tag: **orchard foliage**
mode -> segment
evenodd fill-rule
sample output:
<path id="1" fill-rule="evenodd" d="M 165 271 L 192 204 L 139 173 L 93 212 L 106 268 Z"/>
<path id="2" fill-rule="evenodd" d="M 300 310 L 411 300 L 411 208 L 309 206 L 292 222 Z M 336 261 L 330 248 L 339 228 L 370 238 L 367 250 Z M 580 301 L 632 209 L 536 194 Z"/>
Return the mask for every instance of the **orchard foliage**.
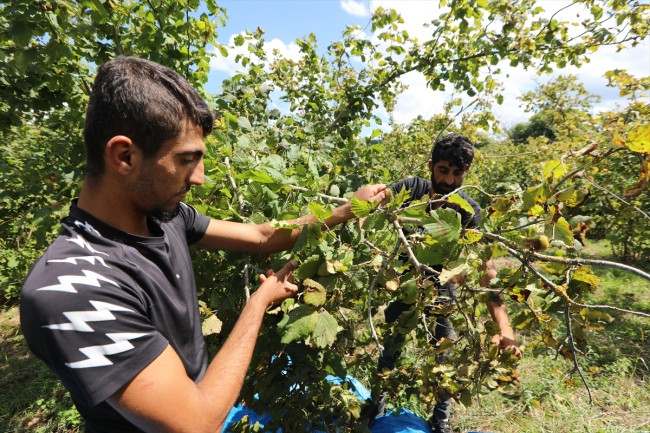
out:
<path id="1" fill-rule="evenodd" d="M 2 154 L 0 180 L 0 267 L 5 299 L 14 303 L 26 269 L 58 232 L 57 222 L 78 190 L 84 166 L 80 132 L 94 67 L 119 54 L 143 56 L 176 69 L 196 86 L 220 115 L 214 133 L 207 138 L 206 183 L 192 191 L 190 202 L 211 217 L 253 223 L 268 221 L 281 228 L 285 219 L 310 213 L 323 222 L 334 207 L 367 182 L 391 182 L 412 174 L 426 175 L 426 162 L 432 141 L 440 134 L 461 131 L 477 143 L 477 158 L 463 188 L 484 206 L 480 229 L 464 230 L 454 210 L 424 211 L 426 201 L 401 208 L 404 196 L 398 193 L 384 209 L 355 199 L 351 206 L 361 219 L 334 228 L 315 223 L 305 228 L 292 251 L 272 256 L 196 251 L 195 266 L 209 341 L 215 349 L 227 335 L 261 272 L 295 258 L 301 263 L 294 276 L 304 288 L 300 295 L 269 311 L 241 397 L 253 409 L 270 412 L 276 426 L 295 431 L 344 425 L 362 432 L 361 405 L 346 382 L 326 380 L 328 375 L 361 377 L 370 388 L 390 390 L 393 403 L 424 411 L 441 395 L 448 394 L 465 404 L 486 391 L 517 392 L 516 359 L 489 344 L 497 329 L 482 306 L 488 297 L 502 292 L 510 302 L 513 327 L 527 335 L 526 351 L 555 351 L 574 361 L 579 374 L 579 351 L 619 306 L 589 306 L 584 297 L 599 285 L 591 266 L 619 265 L 585 260 L 574 232 L 581 222 L 593 226 L 591 233 L 610 233 L 625 258 L 647 259 L 648 193 L 650 158 L 650 129 L 647 103 L 648 79 L 629 76 L 625 71 L 610 71 L 608 78 L 630 102 L 623 110 L 594 116 L 588 112 L 593 100 L 574 77 L 561 77 L 524 96 L 523 102 L 553 133 L 533 134 L 517 144 L 487 133 L 499 131 L 491 106 L 501 102 L 499 76 L 501 65 L 519 65 L 541 73 L 588 62 L 588 54 L 605 45 L 632 46 L 648 36 L 649 7 L 637 3 L 587 0 L 574 2 L 581 15 L 579 35 L 556 15 L 546 19 L 533 0 L 442 0 L 440 16 L 430 24 L 430 38 L 420 41 L 408 34 L 396 12 L 378 7 L 369 26 L 378 43 L 351 27 L 323 51 L 313 34 L 297 40 L 301 56 L 292 60 L 268 54 L 262 29 L 237 36 L 231 48 L 216 43 L 217 27 L 227 16 L 215 2 L 157 0 L 148 2 L 56 0 L 38 3 L 21 1 L 0 4 L 3 29 L 0 77 Z M 448 101 L 443 112 L 402 125 L 382 136 L 379 129 L 362 139 L 362 131 L 382 126 L 381 110 L 390 113 L 402 88 L 400 77 L 416 70 Z M 446 266 L 439 279 L 459 282 L 457 297 L 449 308 L 459 338 L 428 345 L 434 318 L 424 313 L 437 295 L 423 272 L 436 263 Z M 223 82 L 221 94 L 209 95 L 204 90 L 213 46 L 220 55 L 242 48 L 239 72 Z M 395 370 L 379 376 L 375 370 L 382 333 L 402 332 L 409 343 Z M 487 289 L 479 286 L 480 264 L 490 258 L 507 262 Z M 414 304 L 395 324 L 384 324 L 382 309 L 395 298 Z M 442 198 L 464 208 L 468 204 L 454 193 Z M 643 270 L 625 268 L 649 279 Z"/>

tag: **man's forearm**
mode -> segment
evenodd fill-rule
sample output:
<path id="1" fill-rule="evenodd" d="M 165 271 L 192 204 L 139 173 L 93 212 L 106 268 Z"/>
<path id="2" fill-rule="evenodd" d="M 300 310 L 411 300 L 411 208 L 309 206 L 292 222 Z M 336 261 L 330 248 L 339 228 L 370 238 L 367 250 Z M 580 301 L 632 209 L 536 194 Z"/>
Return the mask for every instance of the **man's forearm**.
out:
<path id="1" fill-rule="evenodd" d="M 260 247 L 259 253 L 269 253 L 283 251 L 293 248 L 304 227 L 309 224 L 319 223 L 318 219 L 312 215 L 306 215 L 295 219 L 284 221 L 287 225 L 298 225 L 302 227 L 293 229 L 289 228 L 280 228 L 272 227 L 270 223 L 261 224 L 259 228 L 266 240 Z M 333 227 L 341 223 L 348 221 L 354 217 L 350 202 L 333 209 L 331 216 L 324 221 L 323 228 L 328 227 Z"/>
<path id="2" fill-rule="evenodd" d="M 514 331 L 510 325 L 509 318 L 506 305 L 502 300 L 498 301 L 491 300 L 486 303 L 489 312 L 492 318 L 498 325 L 502 336 L 509 338 L 514 340 Z"/>
<path id="3" fill-rule="evenodd" d="M 267 306 L 253 294 L 224 344 L 210 364 L 202 380 L 198 383 L 198 387 L 202 390 L 213 412 L 223 414 L 223 422 L 239 396 L 252 356 L 263 318 Z M 221 426 L 215 431 L 220 431 Z"/>

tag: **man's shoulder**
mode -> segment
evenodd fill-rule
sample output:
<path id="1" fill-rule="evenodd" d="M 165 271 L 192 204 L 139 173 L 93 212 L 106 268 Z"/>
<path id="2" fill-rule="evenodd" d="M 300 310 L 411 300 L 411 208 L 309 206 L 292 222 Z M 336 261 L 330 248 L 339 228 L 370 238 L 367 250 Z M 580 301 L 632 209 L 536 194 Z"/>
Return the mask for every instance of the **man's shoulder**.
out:
<path id="1" fill-rule="evenodd" d="M 92 232 L 90 227 L 78 227 L 69 221 L 63 221 L 64 230 L 62 234 L 48 247 L 44 253 L 32 266 L 23 285 L 23 294 L 29 291 L 53 290 L 57 291 L 75 290 L 74 284 L 81 283 L 89 285 L 99 285 L 99 281 L 110 282 L 117 275 L 122 274 L 126 263 L 124 251 L 120 244 L 109 239 L 103 238 L 96 232 Z"/>
<path id="2" fill-rule="evenodd" d="M 481 219 L 481 207 L 479 203 L 471 197 L 462 191 L 456 192 L 465 200 L 468 202 L 473 209 L 473 213 L 470 213 L 460 207 L 457 208 L 457 211 L 461 214 L 463 226 L 468 227 L 476 228 L 479 226 Z"/>
<path id="3" fill-rule="evenodd" d="M 421 196 L 426 194 L 430 191 L 431 184 L 430 180 L 415 176 L 398 181 L 394 183 L 390 186 L 394 193 L 398 193 L 404 189 L 410 192 L 412 197 L 419 195 Z"/>

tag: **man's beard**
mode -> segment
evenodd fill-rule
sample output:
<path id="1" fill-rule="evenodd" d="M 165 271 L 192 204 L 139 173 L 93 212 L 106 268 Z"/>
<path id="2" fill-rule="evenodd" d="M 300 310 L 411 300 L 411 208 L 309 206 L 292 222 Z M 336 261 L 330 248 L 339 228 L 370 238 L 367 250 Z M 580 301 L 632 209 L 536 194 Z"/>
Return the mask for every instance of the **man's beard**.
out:
<path id="1" fill-rule="evenodd" d="M 450 193 L 455 190 L 461 186 L 461 183 L 455 183 L 450 185 L 443 183 L 437 183 L 434 179 L 433 175 L 432 175 L 430 180 L 431 180 L 432 187 L 434 191 L 436 194 L 445 195 Z"/>
<path id="2" fill-rule="evenodd" d="M 179 201 L 173 210 L 169 210 L 161 208 L 156 209 L 149 213 L 150 216 L 156 219 L 161 222 L 165 223 L 170 221 L 180 213 L 181 206 Z"/>

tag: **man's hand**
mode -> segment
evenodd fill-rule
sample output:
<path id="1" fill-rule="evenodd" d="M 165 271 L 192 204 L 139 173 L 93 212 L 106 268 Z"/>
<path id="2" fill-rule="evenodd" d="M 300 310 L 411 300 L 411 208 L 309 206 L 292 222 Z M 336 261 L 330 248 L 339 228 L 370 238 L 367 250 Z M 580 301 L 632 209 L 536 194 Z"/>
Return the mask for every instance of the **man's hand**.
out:
<path id="1" fill-rule="evenodd" d="M 504 350 L 508 350 L 512 351 L 517 358 L 520 359 L 522 358 L 522 353 L 518 346 L 513 338 L 507 337 L 500 334 L 496 334 L 498 335 L 494 335 L 491 341 L 494 344 L 500 346 Z"/>
<path id="2" fill-rule="evenodd" d="M 268 270 L 266 275 L 260 274 L 259 278 L 262 284 L 256 293 L 260 292 L 260 296 L 264 296 L 269 306 L 281 302 L 285 299 L 294 296 L 298 293 L 298 286 L 293 283 L 292 272 L 298 267 L 298 263 L 294 260 L 290 260 L 277 273 L 272 270 Z"/>
<path id="3" fill-rule="evenodd" d="M 387 188 L 385 184 L 374 184 L 368 185 L 362 187 L 353 194 L 353 196 L 359 199 L 371 202 L 376 201 L 381 202 L 382 204 L 390 198 L 391 191 Z"/>
<path id="4" fill-rule="evenodd" d="M 184 364 L 171 344 L 154 360 L 128 383 L 107 399 L 108 403 L 130 421 L 145 431 L 157 432 L 188 431 L 194 432 L 211 431 L 220 431 L 240 392 L 253 353 L 259 330 L 268 306 L 295 295 L 299 289 L 292 281 L 291 274 L 297 267 L 297 262 L 292 260 L 277 272 L 268 271 L 267 275 L 260 275 L 261 286 L 253 293 L 227 339 L 212 361 L 201 380 L 197 383 L 188 376 Z"/>

